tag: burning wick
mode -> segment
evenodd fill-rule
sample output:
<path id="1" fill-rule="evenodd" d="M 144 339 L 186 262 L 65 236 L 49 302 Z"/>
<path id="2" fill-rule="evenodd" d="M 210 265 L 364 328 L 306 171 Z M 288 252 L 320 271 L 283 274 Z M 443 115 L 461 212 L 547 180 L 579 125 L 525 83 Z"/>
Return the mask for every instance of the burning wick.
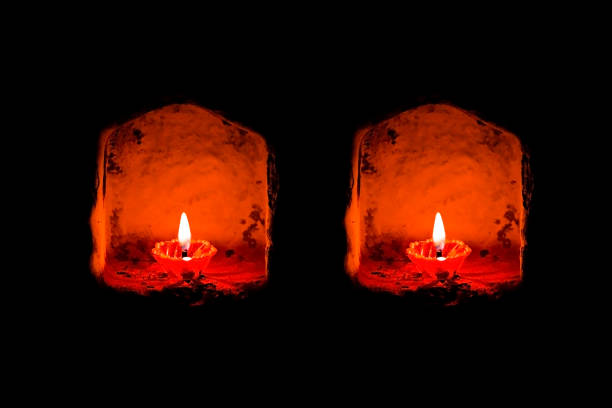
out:
<path id="1" fill-rule="evenodd" d="M 436 249 L 436 259 L 443 262 L 446 258 L 442 256 L 442 251 L 444 247 L 445 243 L 445 232 L 443 223 L 440 212 L 437 212 L 435 218 L 433 233 L 433 241 L 435 245 Z"/>
<path id="2" fill-rule="evenodd" d="M 190 246 L 191 234 L 188 220 L 185 212 L 183 212 L 181 216 L 179 229 L 178 234 L 178 239 L 182 249 L 182 256 L 183 260 L 188 261 L 192 259 L 188 255 L 188 250 Z"/>

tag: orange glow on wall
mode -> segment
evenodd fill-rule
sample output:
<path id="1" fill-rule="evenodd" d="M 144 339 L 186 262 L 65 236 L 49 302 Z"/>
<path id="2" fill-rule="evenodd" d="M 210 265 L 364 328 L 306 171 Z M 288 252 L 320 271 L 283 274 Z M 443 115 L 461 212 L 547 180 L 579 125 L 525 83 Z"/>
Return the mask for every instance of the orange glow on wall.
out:
<path id="1" fill-rule="evenodd" d="M 155 262 L 151 252 L 156 242 L 176 239 L 181 213 L 188 214 L 191 243 L 206 239 L 218 249 L 199 284 L 226 292 L 241 292 L 244 288 L 262 284 L 267 279 L 267 253 L 270 246 L 270 229 L 276 191 L 273 158 L 262 136 L 230 121 L 211 111 L 191 104 L 175 104 L 148 112 L 125 123 L 105 130 L 100 137 L 97 178 L 96 201 L 90 218 L 94 245 L 91 263 L 92 272 L 110 286 L 142 293 L 173 287 L 193 287 L 193 282 L 173 282 Z"/>
<path id="2" fill-rule="evenodd" d="M 520 140 L 513 134 L 458 108 L 444 104 L 422 106 L 399 114 L 378 124 L 361 129 L 356 135 L 353 156 L 351 200 L 346 215 L 345 222 L 348 236 L 347 271 L 361 285 L 400 294 L 436 286 L 462 285 L 477 293 L 497 293 L 501 287 L 517 285 L 521 281 L 522 249 L 525 245 L 524 230 L 530 194 L 524 187 L 524 177 L 530 178 Z M 405 252 L 411 242 L 432 239 L 432 223 L 437 212 L 441 213 L 447 240 L 462 240 L 473 250 L 463 265 L 459 278 L 453 282 L 443 282 L 420 277 Z"/>

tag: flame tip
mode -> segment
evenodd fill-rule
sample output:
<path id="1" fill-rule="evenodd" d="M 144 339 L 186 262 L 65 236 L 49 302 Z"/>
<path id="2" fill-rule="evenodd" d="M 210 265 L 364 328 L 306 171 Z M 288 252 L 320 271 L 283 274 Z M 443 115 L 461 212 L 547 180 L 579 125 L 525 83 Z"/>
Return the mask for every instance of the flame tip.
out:
<path id="1" fill-rule="evenodd" d="M 181 216 L 178 234 L 178 239 L 180 243 L 183 250 L 188 250 L 190 246 L 191 236 L 190 228 L 189 224 L 188 219 L 184 211 Z"/>
<path id="2" fill-rule="evenodd" d="M 437 249 L 443 249 L 444 247 L 446 237 L 445 232 L 444 226 L 441 215 L 438 211 L 435 217 L 433 233 L 432 237 L 434 242 Z"/>

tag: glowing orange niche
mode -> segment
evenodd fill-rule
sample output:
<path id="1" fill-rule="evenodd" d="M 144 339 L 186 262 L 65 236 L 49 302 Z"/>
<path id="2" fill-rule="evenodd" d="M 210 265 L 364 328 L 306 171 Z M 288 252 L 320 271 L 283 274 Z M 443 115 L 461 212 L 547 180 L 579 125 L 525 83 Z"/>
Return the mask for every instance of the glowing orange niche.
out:
<path id="1" fill-rule="evenodd" d="M 497 295 L 521 282 L 522 251 L 526 244 L 524 232 L 530 197 L 528 158 L 516 136 L 463 110 L 444 104 L 422 106 L 399 114 L 378 124 L 360 130 L 356 135 L 353 157 L 351 200 L 345 218 L 348 242 L 348 251 L 345 264 L 347 272 L 361 285 L 371 289 L 401 294 L 412 292 L 424 293 L 434 288 L 438 294 L 441 287 L 458 294 L 454 301 L 458 301 L 460 296 Z M 445 261 L 437 261 L 435 239 L 420 241 L 431 235 L 431 217 L 438 212 L 444 215 L 444 222 L 453 236 L 462 239 L 447 241 L 442 254 Z"/>
<path id="2" fill-rule="evenodd" d="M 145 294 L 154 291 L 179 289 L 183 292 L 214 292 L 233 295 L 246 293 L 249 289 L 260 286 L 267 280 L 267 254 L 271 244 L 270 237 L 271 222 L 276 192 L 274 161 L 263 137 L 208 110 L 191 104 L 176 104 L 151 111 L 125 123 L 106 130 L 101 134 L 98 161 L 96 200 L 91 217 L 91 223 L 94 247 L 90 266 L 94 274 L 111 287 Z M 189 214 L 194 237 L 207 239 L 189 240 L 189 246 L 179 239 L 167 240 L 176 237 L 177 215 L 183 213 Z M 186 214 L 183 221 L 189 231 Z"/>

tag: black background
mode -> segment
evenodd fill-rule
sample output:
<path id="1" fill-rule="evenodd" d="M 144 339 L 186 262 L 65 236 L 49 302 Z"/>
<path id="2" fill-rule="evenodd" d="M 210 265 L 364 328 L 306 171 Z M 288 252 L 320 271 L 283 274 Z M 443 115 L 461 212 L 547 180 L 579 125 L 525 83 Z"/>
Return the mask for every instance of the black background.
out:
<path id="1" fill-rule="evenodd" d="M 289 349 L 300 354 L 319 346 L 350 347 L 353 352 L 416 353 L 424 346 L 435 344 L 442 356 L 455 355 L 465 346 L 499 353 L 511 361 L 522 345 L 537 349 L 542 337 L 563 315 L 555 282 L 561 272 L 548 265 L 542 200 L 546 190 L 546 158 L 551 152 L 551 135 L 547 129 L 555 114 L 546 71 L 528 56 L 515 59 L 493 55 L 449 55 L 435 61 L 410 55 L 409 50 L 362 52 L 350 57 L 336 54 L 336 50 L 261 53 L 257 50 L 241 55 L 223 48 L 188 61 L 166 55 L 112 55 L 112 50 L 76 65 L 69 101 L 64 110 L 65 125 L 62 142 L 69 157 L 61 164 L 68 182 L 71 229 L 71 265 L 62 270 L 62 317 L 68 317 L 68 330 L 78 333 L 75 338 L 97 339 L 97 347 L 130 350 L 134 334 L 149 346 L 151 337 L 163 342 L 189 339 L 198 344 L 232 344 L 243 352 L 263 346 L 268 350 Z M 343 270 L 346 247 L 344 217 L 348 201 L 352 139 L 357 129 L 423 103 L 447 102 L 470 111 L 518 135 L 531 154 L 535 188 L 530 213 L 524 283 L 521 288 L 496 301 L 446 308 L 431 307 L 391 295 L 371 293 L 354 285 Z M 273 223 L 273 246 L 270 256 L 269 282 L 266 288 L 240 301 L 226 301 L 198 308 L 118 293 L 99 284 L 90 272 L 91 236 L 89 221 L 93 199 L 98 136 L 103 129 L 165 104 L 190 102 L 209 108 L 263 135 L 276 156 L 280 188 Z"/>

